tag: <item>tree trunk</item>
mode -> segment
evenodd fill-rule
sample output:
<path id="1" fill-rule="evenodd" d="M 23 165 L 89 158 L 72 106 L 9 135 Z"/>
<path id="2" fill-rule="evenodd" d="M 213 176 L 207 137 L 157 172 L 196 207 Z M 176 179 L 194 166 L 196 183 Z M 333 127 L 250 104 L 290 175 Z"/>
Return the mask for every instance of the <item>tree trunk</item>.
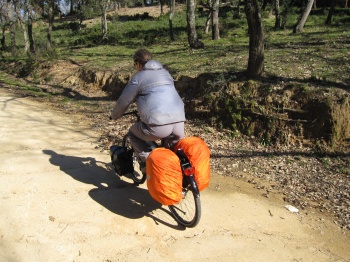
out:
<path id="1" fill-rule="evenodd" d="M 170 5 L 169 22 L 169 26 L 170 40 L 172 41 L 176 40 L 174 38 L 173 27 L 172 20 L 174 16 L 175 8 L 175 0 L 170 0 Z"/>
<path id="2" fill-rule="evenodd" d="M 19 24 L 21 30 L 23 35 L 24 49 L 24 50 L 26 54 L 29 50 L 29 43 L 28 36 L 25 24 L 22 18 L 21 13 L 24 11 L 22 7 L 21 9 L 20 3 L 19 1 L 15 1 L 14 11 L 15 11 L 17 23 Z"/>
<path id="3" fill-rule="evenodd" d="M 19 21 L 22 31 L 23 35 L 24 47 L 25 54 L 26 53 L 28 52 L 30 47 L 28 37 L 27 31 L 24 23 L 22 22 L 24 21 Z"/>
<path id="4" fill-rule="evenodd" d="M 263 73 L 264 69 L 264 39 L 263 28 L 261 18 L 261 14 L 259 10 L 258 0 L 246 0 L 245 7 L 245 11 L 247 19 L 248 24 L 249 36 L 249 55 L 247 73 L 248 77 L 254 78 L 259 76 Z"/>
<path id="5" fill-rule="evenodd" d="M 198 39 L 197 33 L 196 33 L 195 14 L 195 10 L 196 4 L 195 0 L 187 0 L 187 22 L 188 38 L 189 46 L 192 48 L 196 49 L 200 48 L 204 48 L 204 44 L 200 41 Z"/>
<path id="6" fill-rule="evenodd" d="M 6 39 L 5 35 L 6 31 L 6 26 L 4 25 L 2 25 L 2 31 L 1 46 L 1 50 L 5 51 L 7 47 L 6 44 Z"/>
<path id="7" fill-rule="evenodd" d="M 30 15 L 28 18 L 28 31 L 29 45 L 29 49 L 32 54 L 35 54 L 35 47 L 33 35 L 33 31 L 32 18 Z"/>
<path id="8" fill-rule="evenodd" d="M 48 21 L 47 38 L 47 50 L 52 50 L 52 42 L 51 37 L 52 31 L 54 20 L 54 8 L 55 2 L 54 0 L 50 0 L 49 3 Z"/>
<path id="9" fill-rule="evenodd" d="M 298 22 L 294 28 L 293 33 L 301 33 L 303 30 L 304 26 L 311 11 L 313 4 L 314 0 L 307 0 L 307 3 L 303 11 L 301 16 L 300 17 Z"/>
<path id="10" fill-rule="evenodd" d="M 335 0 L 332 0 L 331 3 L 331 4 L 327 18 L 325 24 L 327 25 L 331 25 L 332 19 L 335 9 Z"/>
<path id="11" fill-rule="evenodd" d="M 11 0 L 7 0 L 7 12 L 10 32 L 11 46 L 11 54 L 12 56 L 16 56 L 17 54 L 16 40 L 15 23 L 14 11 L 14 7 Z"/>
<path id="12" fill-rule="evenodd" d="M 108 41 L 107 30 L 107 8 L 109 4 L 109 0 L 102 0 L 100 3 L 100 5 L 102 13 L 101 21 L 102 29 L 102 39 L 103 43 L 106 43 L 107 39 Z"/>
<path id="13" fill-rule="evenodd" d="M 33 54 L 35 54 L 34 40 L 33 33 L 33 19 L 32 14 L 33 9 L 32 5 L 31 5 L 29 0 L 26 0 L 25 3 L 25 7 L 27 14 L 28 17 L 26 18 L 28 19 L 27 23 L 27 27 L 29 43 L 29 51 Z"/>
<path id="14" fill-rule="evenodd" d="M 212 40 L 216 40 L 220 39 L 219 24 L 219 8 L 220 0 L 214 0 L 212 7 L 212 27 Z"/>
<path id="15" fill-rule="evenodd" d="M 210 9 L 208 13 L 207 19 L 205 25 L 205 31 L 204 29 L 205 34 L 208 34 L 209 33 L 209 29 L 212 19 L 212 9 Z M 208 4 L 210 8 L 212 5 L 212 1 L 210 0 L 208 0 Z"/>
<path id="16" fill-rule="evenodd" d="M 281 28 L 281 21 L 280 8 L 280 4 L 279 0 L 276 0 L 274 1 L 275 5 L 275 16 L 276 20 L 275 21 L 275 29 L 277 29 Z"/>
<path id="17" fill-rule="evenodd" d="M 164 10 L 165 0 L 160 0 L 160 15 L 163 16 L 164 14 Z"/>

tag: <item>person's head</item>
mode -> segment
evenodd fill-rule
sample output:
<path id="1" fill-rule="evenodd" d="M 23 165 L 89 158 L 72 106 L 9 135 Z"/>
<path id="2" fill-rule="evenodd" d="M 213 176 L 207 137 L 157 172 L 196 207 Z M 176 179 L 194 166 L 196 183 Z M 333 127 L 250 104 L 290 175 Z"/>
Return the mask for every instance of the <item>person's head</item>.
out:
<path id="1" fill-rule="evenodd" d="M 151 54 L 148 50 L 144 49 L 138 49 L 140 50 L 136 51 L 133 57 L 134 63 L 134 65 L 138 71 L 142 70 L 142 69 L 147 62 L 152 59 L 152 55 Z"/>

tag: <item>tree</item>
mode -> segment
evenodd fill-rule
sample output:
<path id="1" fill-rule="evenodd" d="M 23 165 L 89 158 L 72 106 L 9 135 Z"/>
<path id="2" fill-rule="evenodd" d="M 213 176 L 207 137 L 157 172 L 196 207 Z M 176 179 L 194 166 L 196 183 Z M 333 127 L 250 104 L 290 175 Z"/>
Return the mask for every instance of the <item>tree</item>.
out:
<path id="1" fill-rule="evenodd" d="M 29 49 L 32 54 L 36 53 L 35 52 L 34 40 L 33 33 L 33 26 L 34 14 L 35 14 L 33 5 L 32 5 L 30 0 L 26 0 L 25 3 L 25 11 L 27 14 L 27 21 L 28 19 L 27 26 L 29 42 Z"/>
<path id="2" fill-rule="evenodd" d="M 219 8 L 220 0 L 215 0 L 213 1 L 212 10 L 212 40 L 216 40 L 220 39 L 219 24 Z"/>
<path id="3" fill-rule="evenodd" d="M 24 51 L 27 53 L 29 50 L 29 43 L 26 26 L 25 25 L 25 13 L 24 11 L 25 5 L 26 4 L 21 1 L 17 0 L 14 0 L 14 11 L 16 18 L 17 22 L 19 25 L 22 31 L 24 43 Z"/>
<path id="4" fill-rule="evenodd" d="M 172 21 L 174 16 L 175 8 L 175 0 L 168 0 L 171 2 L 169 3 L 170 5 L 169 22 L 169 26 L 170 40 L 172 41 L 176 40 L 174 39 L 173 26 Z"/>
<path id="5" fill-rule="evenodd" d="M 190 47 L 196 49 L 200 48 L 204 48 L 204 44 L 200 41 L 199 40 L 196 32 L 195 13 L 196 4 L 195 0 L 187 0 L 187 12 L 186 10 L 187 16 L 187 26 L 188 36 L 188 40 Z"/>
<path id="6" fill-rule="evenodd" d="M 52 41 L 51 37 L 54 20 L 55 1 L 56 0 L 48 0 L 47 3 L 48 7 L 48 11 L 47 15 L 48 19 L 47 38 L 47 45 L 46 43 L 47 50 L 52 50 Z"/>
<path id="7" fill-rule="evenodd" d="M 16 56 L 17 55 L 16 38 L 16 34 L 15 29 L 16 31 L 15 22 L 15 15 L 14 6 L 11 0 L 7 0 L 7 17 L 9 25 L 10 30 L 11 48 L 11 52 L 12 56 Z"/>
<path id="8" fill-rule="evenodd" d="M 101 17 L 102 31 L 102 38 L 103 42 L 106 42 L 108 38 L 107 33 L 107 9 L 110 3 L 110 0 L 101 0 L 100 3 L 100 5 L 102 13 Z"/>
<path id="9" fill-rule="evenodd" d="M 275 29 L 277 29 L 281 28 L 281 22 L 280 7 L 280 2 L 279 0 L 275 0 L 274 2 L 275 16 L 276 20 L 275 21 Z"/>
<path id="10" fill-rule="evenodd" d="M 335 9 L 335 0 L 332 0 L 331 3 L 331 4 L 327 18 L 325 23 L 326 25 L 330 25 L 332 21 L 332 19 Z"/>
<path id="11" fill-rule="evenodd" d="M 259 9 L 258 0 L 246 0 L 245 7 L 245 11 L 247 19 L 248 24 L 249 36 L 249 55 L 247 73 L 248 76 L 254 78 L 259 76 L 263 73 L 264 69 L 264 39 L 263 28 L 261 18 L 261 14 Z"/>
<path id="12" fill-rule="evenodd" d="M 211 10 L 212 4 L 212 0 L 207 0 L 208 6 L 209 6 L 209 10 L 205 25 L 205 31 L 204 29 L 205 34 L 208 34 L 209 32 L 210 23 L 212 22 L 212 8 Z"/>
<path id="13" fill-rule="evenodd" d="M 303 30 L 304 26 L 311 11 L 314 1 L 315 0 L 307 0 L 307 3 L 297 23 L 294 28 L 293 33 L 301 33 Z"/>
<path id="14" fill-rule="evenodd" d="M 7 5 L 4 1 L 0 1 L 0 21 L 2 33 L 1 42 L 1 50 L 5 50 L 7 48 L 6 43 L 6 32 L 8 25 L 8 18 Z"/>

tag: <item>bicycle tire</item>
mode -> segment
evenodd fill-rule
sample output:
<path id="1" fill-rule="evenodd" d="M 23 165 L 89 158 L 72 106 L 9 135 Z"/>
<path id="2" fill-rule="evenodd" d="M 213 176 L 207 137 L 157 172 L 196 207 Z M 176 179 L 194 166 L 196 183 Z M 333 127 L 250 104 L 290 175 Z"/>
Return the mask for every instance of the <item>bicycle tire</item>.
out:
<path id="1" fill-rule="evenodd" d="M 122 145 L 129 151 L 131 150 L 132 151 L 133 165 L 134 170 L 131 174 L 130 172 L 131 179 L 135 182 L 133 183 L 137 185 L 143 184 L 146 180 L 146 174 L 143 174 L 140 169 L 139 160 L 137 156 L 135 154 L 132 147 L 129 135 L 128 134 L 123 137 Z"/>
<path id="2" fill-rule="evenodd" d="M 186 227 L 194 227 L 199 223 L 201 216 L 201 206 L 200 197 L 199 193 L 193 192 L 195 191 L 191 188 L 192 187 L 188 188 L 183 187 L 183 197 L 181 201 L 177 204 L 169 206 L 169 208 L 175 219 L 178 223 Z"/>

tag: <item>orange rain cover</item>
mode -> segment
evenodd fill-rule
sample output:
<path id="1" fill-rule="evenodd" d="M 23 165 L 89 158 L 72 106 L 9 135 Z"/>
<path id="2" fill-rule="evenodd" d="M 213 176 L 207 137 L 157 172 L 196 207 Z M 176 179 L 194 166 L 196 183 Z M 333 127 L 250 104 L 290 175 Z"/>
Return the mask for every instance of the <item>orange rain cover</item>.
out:
<path id="1" fill-rule="evenodd" d="M 201 138 L 197 137 L 188 137 L 180 140 L 175 146 L 175 153 L 180 147 L 184 151 L 191 164 L 194 168 L 194 176 L 198 186 L 199 191 L 203 190 L 209 186 L 210 174 L 210 150 L 206 144 Z"/>
<path id="2" fill-rule="evenodd" d="M 182 198 L 182 173 L 181 168 L 180 161 L 177 155 L 172 151 L 168 149 L 164 148 L 156 148 L 151 152 L 146 160 L 147 187 L 153 199 L 164 205 L 173 205 L 180 202 Z"/>

